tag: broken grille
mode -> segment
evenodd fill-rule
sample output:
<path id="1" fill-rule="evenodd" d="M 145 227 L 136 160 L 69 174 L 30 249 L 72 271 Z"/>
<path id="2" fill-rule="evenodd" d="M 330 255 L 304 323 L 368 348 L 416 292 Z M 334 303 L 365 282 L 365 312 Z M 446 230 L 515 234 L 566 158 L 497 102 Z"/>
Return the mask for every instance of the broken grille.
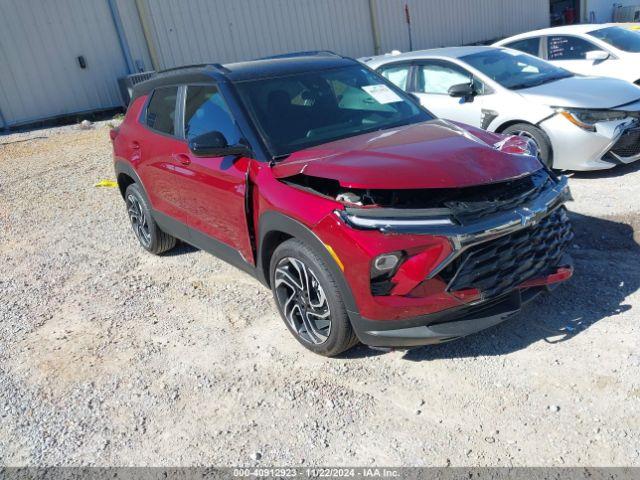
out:
<path id="1" fill-rule="evenodd" d="M 617 156 L 624 158 L 634 157 L 640 155 L 640 127 L 636 127 L 636 128 L 629 130 L 623 134 L 610 151 Z"/>
<path id="2" fill-rule="evenodd" d="M 450 209 L 454 217 L 462 224 L 494 214 L 513 210 L 522 205 L 526 204 L 535 198 L 548 188 L 552 188 L 555 184 L 545 169 L 541 169 L 527 177 L 489 186 L 476 187 L 474 191 L 470 191 L 463 198 L 445 202 L 445 206 Z"/>
<path id="3" fill-rule="evenodd" d="M 551 273 L 557 267 L 573 237 L 573 234 L 565 208 L 561 207 L 543 219 L 536 225 L 470 248 L 461 255 L 452 266 L 441 274 L 449 283 L 449 292 L 474 288 L 480 290 L 484 298 L 491 298 L 510 291 L 527 280 Z"/>

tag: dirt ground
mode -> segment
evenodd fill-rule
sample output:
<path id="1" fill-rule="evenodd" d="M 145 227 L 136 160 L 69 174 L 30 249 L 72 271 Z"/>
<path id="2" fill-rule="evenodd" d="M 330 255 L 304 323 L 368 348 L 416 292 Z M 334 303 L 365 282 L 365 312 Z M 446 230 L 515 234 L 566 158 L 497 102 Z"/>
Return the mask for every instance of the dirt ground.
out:
<path id="1" fill-rule="evenodd" d="M 570 204 L 577 237 L 572 251 L 577 271 L 571 282 L 526 307 L 522 314 L 492 329 L 452 343 L 402 352 L 381 353 L 361 346 L 339 359 L 326 359 L 307 352 L 288 333 L 276 311 L 270 293 L 255 280 L 210 255 L 185 245 L 160 258 L 143 252 L 131 232 L 117 188 L 94 188 L 96 181 L 114 178 L 106 124 L 84 131 L 71 127 L 0 136 L 0 465 L 384 465 L 389 466 L 640 465 L 640 163 L 606 172 L 575 175 L 570 181 L 576 201 Z"/>

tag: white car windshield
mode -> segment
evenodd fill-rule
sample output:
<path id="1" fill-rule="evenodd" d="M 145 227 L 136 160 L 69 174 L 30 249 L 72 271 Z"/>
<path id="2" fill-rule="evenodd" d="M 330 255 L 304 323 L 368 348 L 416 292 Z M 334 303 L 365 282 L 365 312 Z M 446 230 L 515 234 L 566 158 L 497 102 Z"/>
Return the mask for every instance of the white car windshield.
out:
<path id="1" fill-rule="evenodd" d="M 483 51 L 461 57 L 463 61 L 478 70 L 504 87 L 512 90 L 529 88 L 573 76 L 570 72 L 532 56 L 511 50 L 496 49 Z"/>
<path id="2" fill-rule="evenodd" d="M 623 28 L 614 26 L 615 27 L 608 27 L 589 32 L 589 35 L 593 36 L 607 43 L 620 50 L 628 52 L 636 53 L 640 52 L 640 33 Z"/>

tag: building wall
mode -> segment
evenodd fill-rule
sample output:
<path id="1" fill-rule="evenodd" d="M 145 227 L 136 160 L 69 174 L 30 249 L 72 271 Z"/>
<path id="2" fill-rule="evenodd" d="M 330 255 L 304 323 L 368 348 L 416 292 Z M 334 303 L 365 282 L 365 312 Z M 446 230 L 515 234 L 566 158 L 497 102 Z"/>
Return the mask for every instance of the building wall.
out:
<path id="1" fill-rule="evenodd" d="M 480 42 L 549 25 L 549 0 L 378 0 L 0 0 L 0 126 L 12 126 L 67 114 L 111 108 L 122 104 L 116 79 L 130 72 L 121 44 L 127 48 L 133 71 L 160 69 L 189 64 L 209 62 L 232 62 L 294 51 L 328 49 L 353 57 L 374 55 L 374 33 L 371 22 L 372 10 L 378 22 L 380 52 L 410 49 L 403 5 L 408 4 L 411 11 L 414 49 Z M 121 43 L 109 7 L 111 1 L 117 8 L 123 29 Z M 83 54 L 88 67 L 81 70 L 76 59 Z"/>
<path id="2" fill-rule="evenodd" d="M 213 2 L 206 0 L 184 0 L 179 2 L 162 0 L 142 0 L 147 2 L 150 14 L 161 67 L 168 68 L 181 65 L 208 62 L 222 63 L 253 59 L 269 55 L 298 51 L 328 49 L 354 56 L 369 55 L 373 50 L 373 39 L 367 0 L 220 0 Z"/>
<path id="3" fill-rule="evenodd" d="M 136 67 L 135 72 L 153 70 L 153 66 L 138 13 L 135 0 L 116 0 L 117 10 L 123 25 L 125 36 L 132 60 Z"/>
<path id="4" fill-rule="evenodd" d="M 449 0 L 445 1 L 417 0 L 377 0 L 377 6 L 381 35 L 381 47 L 383 52 L 394 50 L 409 51 L 409 35 L 405 17 L 404 4 L 408 5 L 411 19 L 412 41 L 414 50 L 483 42 L 531 30 L 549 26 L 549 0 Z"/>
<path id="5" fill-rule="evenodd" d="M 122 103 L 116 79 L 127 73 L 126 63 L 120 48 L 107 1 L 97 0 L 0 0 L 0 109 L 7 124 L 14 125 L 77 112 L 115 107 Z M 87 68 L 81 70 L 77 58 L 80 54 L 85 57 Z"/>
<path id="6" fill-rule="evenodd" d="M 614 9 L 614 5 L 629 6 L 636 5 L 640 5 L 640 0 L 586 0 L 586 8 L 584 14 L 585 21 L 589 21 L 593 18 L 596 23 L 606 23 L 612 21 Z"/>

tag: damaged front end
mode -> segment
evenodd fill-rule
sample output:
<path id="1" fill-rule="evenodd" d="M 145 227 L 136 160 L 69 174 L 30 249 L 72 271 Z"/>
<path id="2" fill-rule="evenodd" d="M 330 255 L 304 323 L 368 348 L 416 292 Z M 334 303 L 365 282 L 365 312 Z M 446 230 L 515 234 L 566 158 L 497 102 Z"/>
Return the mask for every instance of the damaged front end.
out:
<path id="1" fill-rule="evenodd" d="M 371 139 L 358 148 L 337 153 L 328 148 L 295 158 L 275 170 L 275 176 L 281 182 L 335 202 L 334 214 L 315 225 L 314 231 L 341 259 L 345 276 L 352 287 L 361 318 L 371 320 L 404 320 L 485 305 L 517 294 L 517 302 L 525 301 L 544 289 L 569 278 L 573 271 L 567 251 L 573 236 L 564 204 L 570 197 L 567 179 L 558 177 L 535 158 L 535 146 L 525 138 L 500 136 L 475 129 L 465 130 L 449 123 L 436 125 L 448 135 L 455 130 L 457 136 L 435 137 L 424 148 L 389 152 L 386 145 L 370 147 L 380 138 Z M 446 143 L 460 142 L 465 141 L 453 156 L 443 154 Z M 434 154 L 443 155 L 437 161 Z"/>
<path id="2" fill-rule="evenodd" d="M 424 292 L 429 280 L 438 277 L 446 283 L 446 291 L 458 298 L 467 301 L 483 300 L 496 297 L 520 286 L 525 286 L 535 279 L 565 280 L 570 264 L 564 257 L 573 235 L 563 203 L 571 197 L 566 178 L 557 179 L 544 168 L 526 177 L 500 183 L 467 188 L 424 191 L 367 192 L 362 198 L 375 198 L 378 208 L 348 205 L 334 213 L 351 228 L 377 230 L 388 234 L 425 235 L 447 238 L 452 251 L 442 260 L 438 252 L 422 252 L 416 257 L 402 258 L 395 269 L 384 275 L 372 277 L 372 294 L 377 295 L 419 295 Z"/>

